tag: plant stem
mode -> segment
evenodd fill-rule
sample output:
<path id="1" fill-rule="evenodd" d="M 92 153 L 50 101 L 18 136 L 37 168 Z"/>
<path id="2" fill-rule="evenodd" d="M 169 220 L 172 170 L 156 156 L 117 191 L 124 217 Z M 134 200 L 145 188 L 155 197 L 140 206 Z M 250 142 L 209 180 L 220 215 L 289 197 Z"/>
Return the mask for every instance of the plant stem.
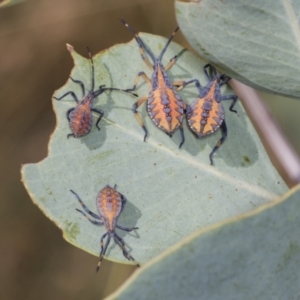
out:
<path id="1" fill-rule="evenodd" d="M 241 101 L 243 105 L 260 136 L 272 162 L 288 185 L 290 187 L 300 183 L 300 161 L 297 154 L 274 119 L 270 114 L 256 90 L 233 79 L 229 83 Z"/>

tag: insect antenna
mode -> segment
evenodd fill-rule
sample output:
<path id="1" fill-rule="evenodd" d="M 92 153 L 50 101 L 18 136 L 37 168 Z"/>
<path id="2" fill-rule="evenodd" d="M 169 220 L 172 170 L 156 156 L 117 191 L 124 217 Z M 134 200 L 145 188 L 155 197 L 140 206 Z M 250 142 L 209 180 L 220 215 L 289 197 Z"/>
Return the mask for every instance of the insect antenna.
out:
<path id="1" fill-rule="evenodd" d="M 91 62 L 92 70 L 92 84 L 91 91 L 95 90 L 94 89 L 95 84 L 94 75 L 94 65 L 92 55 L 90 50 L 88 46 L 87 48 L 88 52 Z"/>
<path id="2" fill-rule="evenodd" d="M 154 63 L 158 60 L 156 58 L 150 49 L 147 47 L 146 46 L 143 41 L 139 36 L 137 32 L 131 27 L 129 26 L 127 22 L 122 19 L 119 20 L 133 33 L 136 40 L 140 48 L 142 48 L 146 51 L 153 61 Z"/>
<path id="3" fill-rule="evenodd" d="M 168 40 L 166 44 L 162 50 L 158 58 L 159 61 L 161 61 L 164 54 L 171 41 L 176 33 L 179 29 L 179 27 L 177 27 L 172 34 Z"/>

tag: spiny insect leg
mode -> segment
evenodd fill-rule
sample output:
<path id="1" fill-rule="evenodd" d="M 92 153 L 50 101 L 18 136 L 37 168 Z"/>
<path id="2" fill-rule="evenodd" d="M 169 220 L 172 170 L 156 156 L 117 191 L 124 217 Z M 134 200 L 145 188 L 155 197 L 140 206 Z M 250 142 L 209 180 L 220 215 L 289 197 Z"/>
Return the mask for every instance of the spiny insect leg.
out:
<path id="1" fill-rule="evenodd" d="M 98 125 L 100 121 L 104 114 L 105 113 L 101 110 L 96 108 L 91 108 L 91 111 L 95 112 L 99 114 L 99 117 L 96 122 L 96 126 L 98 129 L 99 131 L 100 129 L 99 125 Z"/>
<path id="2" fill-rule="evenodd" d="M 76 108 L 70 108 L 66 113 L 67 118 L 69 122 L 71 121 L 70 118 L 70 113 Z"/>
<path id="3" fill-rule="evenodd" d="M 72 190 L 70 190 L 76 197 L 79 202 L 85 211 L 87 213 L 93 217 L 97 219 L 101 219 L 98 215 L 89 210 L 82 200 L 80 198 L 78 194 Z"/>
<path id="4" fill-rule="evenodd" d="M 70 95 L 74 98 L 74 100 L 78 103 L 79 101 L 76 95 L 73 91 L 70 91 L 66 93 L 61 96 L 62 97 L 56 98 L 58 97 L 53 97 L 54 99 L 59 100 L 63 99 L 65 96 Z"/>
<path id="5" fill-rule="evenodd" d="M 85 95 L 85 87 L 83 82 L 79 80 L 76 80 L 74 79 L 70 76 L 69 78 L 75 83 L 79 84 L 81 86 L 82 92 L 82 97 L 86 96 Z"/>
<path id="6" fill-rule="evenodd" d="M 114 239 L 117 245 L 118 244 L 120 246 L 123 252 L 124 257 L 128 259 L 129 260 L 133 260 L 131 261 L 135 262 L 136 266 L 138 267 L 140 266 L 136 261 L 127 251 L 125 247 L 125 243 L 123 239 L 115 233 L 114 235 Z"/>
<path id="7" fill-rule="evenodd" d="M 96 225 L 103 225 L 103 222 L 97 221 L 96 221 L 92 219 L 86 214 L 82 211 L 78 209 L 75 209 L 82 214 L 85 218 L 93 224 Z"/>
<path id="8" fill-rule="evenodd" d="M 237 111 L 233 109 L 233 108 L 236 103 L 238 99 L 236 95 L 224 95 L 226 96 L 221 96 L 221 101 L 225 100 L 229 100 L 232 99 L 232 102 L 229 109 L 231 111 L 237 113 Z"/>
<path id="9" fill-rule="evenodd" d="M 136 229 L 138 229 L 138 227 L 132 227 L 130 228 L 119 225 L 116 225 L 116 227 L 120 229 L 125 231 L 130 232 Z"/>
<path id="10" fill-rule="evenodd" d="M 151 83 L 151 81 L 147 75 L 142 71 L 140 72 L 139 72 L 135 79 L 134 84 L 132 88 L 126 90 L 126 92 L 134 91 L 135 90 L 140 78 L 143 78 L 144 79 L 146 83 L 148 83 L 150 90 L 152 86 Z"/>
<path id="11" fill-rule="evenodd" d="M 101 250 L 98 264 L 96 268 L 96 272 L 98 272 L 102 261 L 107 249 L 111 239 L 111 236 L 107 234 L 109 234 L 109 232 L 106 232 L 101 238 L 100 244 L 101 246 Z M 108 238 L 106 243 L 104 247 L 103 246 L 103 242 L 104 238 L 108 235 Z"/>
<path id="12" fill-rule="evenodd" d="M 222 136 L 219 141 L 218 141 L 216 145 L 211 152 L 209 156 L 211 165 L 213 165 L 213 161 L 212 157 L 213 155 L 219 148 L 224 142 L 227 136 L 227 127 L 225 121 L 226 120 L 224 120 L 220 127 L 222 134 Z"/>
<path id="13" fill-rule="evenodd" d="M 132 110 L 138 122 L 143 129 L 145 134 L 144 137 L 144 143 L 146 139 L 148 133 L 146 128 L 140 115 L 137 110 L 137 109 L 143 102 L 147 101 L 148 97 L 148 95 L 141 98 L 135 103 L 133 105 Z"/>

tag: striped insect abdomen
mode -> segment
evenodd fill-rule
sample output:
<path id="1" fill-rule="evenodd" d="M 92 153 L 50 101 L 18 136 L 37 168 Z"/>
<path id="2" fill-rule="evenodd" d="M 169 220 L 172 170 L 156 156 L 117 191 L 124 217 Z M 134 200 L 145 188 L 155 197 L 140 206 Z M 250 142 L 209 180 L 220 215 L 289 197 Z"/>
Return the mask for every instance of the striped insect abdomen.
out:
<path id="1" fill-rule="evenodd" d="M 119 193 L 114 189 L 109 186 L 106 186 L 99 192 L 97 196 L 96 203 L 100 216 L 101 216 L 107 230 L 114 231 L 115 225 L 116 225 L 116 221 L 122 209 L 122 201 L 120 193 Z"/>
<path id="2" fill-rule="evenodd" d="M 160 128 L 166 132 L 170 134 L 174 132 L 179 126 L 183 120 L 183 102 L 177 93 L 170 89 L 158 89 L 154 92 L 150 93 L 147 105 L 147 109 L 150 116 L 154 123 Z"/>
<path id="3" fill-rule="evenodd" d="M 152 90 L 150 91 L 147 103 L 147 110 L 151 118 L 156 125 L 163 130 L 169 134 L 172 134 L 179 126 L 183 120 L 183 102 L 179 95 L 176 91 L 172 89 L 172 85 L 169 81 L 167 75 L 164 70 L 162 70 L 160 66 L 157 66 L 156 72 L 152 79 Z"/>
<path id="4" fill-rule="evenodd" d="M 80 103 L 70 114 L 70 126 L 73 133 L 75 137 L 80 137 L 85 135 L 89 133 L 91 129 L 92 125 L 92 115 L 89 101 L 88 101 L 84 103 Z"/>
<path id="5" fill-rule="evenodd" d="M 200 138 L 210 134 L 214 132 L 219 128 L 223 121 L 225 116 L 224 114 L 224 110 L 221 103 L 219 103 L 212 98 L 203 97 L 205 98 L 200 98 L 194 101 L 187 109 L 187 117 L 189 126 L 194 133 Z"/>

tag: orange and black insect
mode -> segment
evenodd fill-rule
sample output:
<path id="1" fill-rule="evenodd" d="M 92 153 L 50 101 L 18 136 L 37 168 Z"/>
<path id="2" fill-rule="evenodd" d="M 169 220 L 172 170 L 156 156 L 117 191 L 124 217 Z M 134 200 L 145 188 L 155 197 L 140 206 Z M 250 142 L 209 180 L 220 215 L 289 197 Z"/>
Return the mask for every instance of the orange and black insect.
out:
<path id="1" fill-rule="evenodd" d="M 209 155 L 211 165 L 213 165 L 213 155 L 223 143 L 227 136 L 227 126 L 226 126 L 224 110 L 221 101 L 226 100 L 232 100 L 229 110 L 236 113 L 237 111 L 233 109 L 233 108 L 237 100 L 237 95 L 221 95 L 221 87 L 228 82 L 231 78 L 224 74 L 218 75 L 215 68 L 212 65 L 208 64 L 203 67 L 204 73 L 209 83 L 203 88 L 197 78 L 183 83 L 183 87 L 194 82 L 199 92 L 198 98 L 190 105 L 187 105 L 186 112 L 189 127 L 199 139 L 213 133 L 220 127 L 221 128 L 222 136 Z"/>
<path id="2" fill-rule="evenodd" d="M 100 89 L 94 90 L 95 85 L 94 72 L 94 65 L 91 53 L 87 47 L 91 63 L 92 83 L 91 89 L 86 96 L 85 93 L 85 87 L 83 82 L 79 80 L 76 80 L 71 77 L 70 78 L 73 82 L 79 84 L 82 90 L 82 99 L 83 100 L 79 101 L 76 95 L 73 91 L 69 91 L 58 98 L 54 97 L 56 100 L 60 100 L 70 94 L 78 104 L 77 106 L 69 109 L 66 114 L 69 122 L 72 133 L 67 135 L 67 137 L 73 136 L 76 138 L 81 137 L 89 133 L 91 129 L 93 121 L 92 112 L 98 113 L 99 117 L 96 122 L 96 126 L 100 131 L 99 123 L 104 114 L 102 110 L 92 107 L 94 99 L 105 91 L 109 90 L 113 90 L 126 92 L 131 94 L 137 97 L 137 94 L 132 93 L 121 89 L 117 88 L 110 87 L 108 88 L 103 85 L 99 86 Z"/>
<path id="3" fill-rule="evenodd" d="M 120 21 L 133 33 L 140 50 L 141 57 L 145 63 L 153 73 L 151 79 L 143 72 L 139 72 L 134 82 L 134 87 L 126 91 L 131 91 L 135 90 L 139 80 L 141 77 L 148 83 L 150 90 L 149 94 L 141 98 L 134 104 L 132 109 L 138 122 L 143 129 L 145 134 L 144 137 L 145 142 L 148 133 L 141 117 L 137 110 L 140 105 L 146 101 L 147 101 L 147 110 L 150 117 L 156 126 L 163 130 L 167 134 L 171 137 L 175 130 L 179 127 L 181 135 L 181 141 L 179 148 L 183 145 L 185 139 L 182 125 L 184 114 L 185 104 L 173 86 L 180 86 L 183 82 L 171 82 L 166 72 L 174 65 L 177 59 L 177 55 L 170 60 L 170 61 L 165 68 L 162 64 L 162 58 L 167 48 L 175 34 L 179 28 L 177 27 L 168 40 L 158 57 L 155 57 L 151 50 L 146 46 L 136 31 L 132 28 L 123 20 Z M 145 57 L 144 50 L 153 61 L 153 65 L 146 56 Z"/>
<path id="4" fill-rule="evenodd" d="M 70 190 L 76 197 L 79 202 L 83 208 L 85 212 L 78 209 L 75 209 L 78 211 L 88 219 L 92 224 L 97 225 L 104 225 L 107 231 L 106 233 L 102 235 L 100 243 L 101 249 L 99 261 L 96 270 L 98 273 L 99 268 L 110 242 L 111 238 L 113 238 L 116 244 L 122 249 L 124 257 L 133 261 L 138 268 L 140 266 L 131 255 L 127 251 L 125 247 L 125 243 L 123 239 L 115 232 L 115 228 L 117 228 L 129 232 L 133 230 L 138 229 L 138 227 L 134 227 L 128 228 L 117 224 L 117 220 L 124 208 L 127 200 L 124 196 L 116 190 L 116 186 L 113 188 L 107 185 L 102 189 L 100 190 L 97 196 L 96 200 L 96 204 L 98 211 L 99 215 L 92 212 L 87 207 L 80 198 L 77 193 L 72 190 Z M 107 240 L 104 246 L 103 242 L 107 235 Z M 97 220 L 92 219 L 88 215 L 89 215 Z"/>

